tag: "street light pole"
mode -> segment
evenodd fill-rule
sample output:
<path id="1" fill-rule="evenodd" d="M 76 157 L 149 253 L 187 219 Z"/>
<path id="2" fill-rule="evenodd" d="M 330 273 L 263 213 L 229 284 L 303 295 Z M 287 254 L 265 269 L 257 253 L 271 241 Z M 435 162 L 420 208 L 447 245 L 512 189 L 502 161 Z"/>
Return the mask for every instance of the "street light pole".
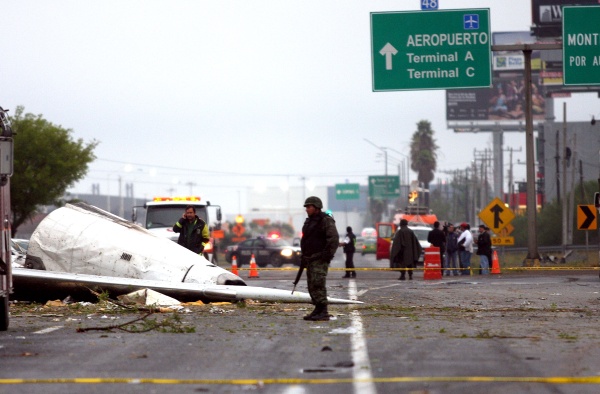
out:
<path id="1" fill-rule="evenodd" d="M 392 148 L 387 148 L 403 156 L 407 159 L 406 178 L 407 185 L 410 184 L 410 177 L 409 173 L 410 169 L 410 156 L 396 150 Z"/>
<path id="2" fill-rule="evenodd" d="M 385 167 L 385 174 L 387 177 L 388 173 L 388 166 L 387 149 L 389 148 L 381 147 L 379 146 L 369 140 L 365 138 L 364 139 L 364 140 L 375 147 L 380 150 L 384 153 Z"/>

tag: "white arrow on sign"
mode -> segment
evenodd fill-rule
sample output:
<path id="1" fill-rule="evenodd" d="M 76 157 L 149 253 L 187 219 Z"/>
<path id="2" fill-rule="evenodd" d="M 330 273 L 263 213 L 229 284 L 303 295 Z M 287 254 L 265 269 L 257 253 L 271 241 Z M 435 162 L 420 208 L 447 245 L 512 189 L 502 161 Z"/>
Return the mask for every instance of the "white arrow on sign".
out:
<path id="1" fill-rule="evenodd" d="M 392 55 L 396 55 L 398 52 L 396 48 L 394 47 L 388 42 L 379 52 L 381 55 L 386 57 L 386 70 L 392 70 Z"/>

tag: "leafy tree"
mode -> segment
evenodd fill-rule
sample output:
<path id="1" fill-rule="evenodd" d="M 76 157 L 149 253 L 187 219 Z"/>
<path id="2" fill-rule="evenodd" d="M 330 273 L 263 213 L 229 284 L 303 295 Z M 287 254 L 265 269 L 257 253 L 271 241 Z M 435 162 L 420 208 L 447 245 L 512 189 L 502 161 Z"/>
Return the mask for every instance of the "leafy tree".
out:
<path id="1" fill-rule="evenodd" d="M 75 141 L 71 137 L 72 130 L 55 125 L 44 119 L 42 115 L 24 114 L 24 107 L 18 106 L 11 120 L 14 135 L 14 156 L 13 173 L 11 183 L 12 230 L 15 235 L 17 228 L 36 213 L 38 206 L 55 204 L 60 205 L 59 199 L 63 196 L 68 187 L 85 176 L 88 169 L 88 164 L 95 159 L 93 151 L 99 142 L 93 141 L 85 145 L 81 138 Z"/>
<path id="2" fill-rule="evenodd" d="M 562 204 L 555 200 L 545 204 L 543 208 L 538 213 L 536 217 L 537 231 L 537 242 L 539 246 L 556 246 L 562 244 L 563 219 L 562 218 Z M 521 215 L 517 216 L 511 223 L 516 230 L 510 235 L 515 237 L 515 246 L 527 247 L 528 233 L 528 227 L 526 212 Z M 591 181 L 586 181 L 583 186 L 583 197 L 581 197 L 582 192 L 581 185 L 576 186 L 574 198 L 575 205 L 586 204 L 592 204 L 594 193 L 597 189 L 598 185 L 596 180 Z M 586 231 L 580 230 L 575 230 L 577 225 L 575 211 L 570 214 L 571 219 L 569 224 L 574 230 L 573 243 L 581 245 L 585 243 L 585 239 Z M 598 231 L 587 231 L 590 244 L 597 244 Z"/>
<path id="3" fill-rule="evenodd" d="M 435 171 L 437 166 L 437 150 L 438 148 L 433 137 L 434 132 L 431 128 L 431 122 L 422 119 L 417 125 L 417 131 L 413 134 L 411 144 L 411 169 L 417 172 L 417 178 L 419 182 L 423 184 L 426 189 L 429 189 L 429 183 L 433 180 Z"/>

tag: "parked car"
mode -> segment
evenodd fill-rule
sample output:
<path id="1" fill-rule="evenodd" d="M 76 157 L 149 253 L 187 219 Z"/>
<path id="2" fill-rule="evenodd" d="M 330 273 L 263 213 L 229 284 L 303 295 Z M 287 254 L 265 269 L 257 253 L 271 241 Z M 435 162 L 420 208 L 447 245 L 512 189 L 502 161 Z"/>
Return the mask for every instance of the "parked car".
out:
<path id="1" fill-rule="evenodd" d="M 246 240 L 238 244 L 227 247 L 225 255 L 226 261 L 231 263 L 234 256 L 236 257 L 237 265 L 239 267 L 250 264 L 251 255 L 254 255 L 257 266 L 264 267 L 270 264 L 274 267 L 280 267 L 284 264 L 288 264 L 300 265 L 301 249 L 297 246 L 292 246 L 290 242 L 286 240 L 278 238 L 272 238 L 259 237 Z"/>
<path id="2" fill-rule="evenodd" d="M 375 254 L 376 252 L 376 238 L 370 237 L 357 237 L 356 243 L 355 248 L 356 246 L 356 252 L 360 252 L 363 256 L 366 254 Z"/>
<path id="3" fill-rule="evenodd" d="M 371 237 L 377 237 L 377 230 L 374 228 L 370 227 L 366 227 L 361 230 L 361 236 L 366 238 Z"/>

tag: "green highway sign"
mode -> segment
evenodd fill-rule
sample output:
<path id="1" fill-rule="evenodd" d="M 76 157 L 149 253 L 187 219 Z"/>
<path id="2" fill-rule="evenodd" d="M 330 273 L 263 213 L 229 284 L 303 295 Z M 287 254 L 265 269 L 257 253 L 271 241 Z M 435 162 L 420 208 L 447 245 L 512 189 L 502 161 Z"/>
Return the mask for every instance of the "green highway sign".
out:
<path id="1" fill-rule="evenodd" d="M 491 40 L 489 17 L 489 9 L 466 9 L 459 10 L 419 11 L 371 13 L 371 30 L 373 91 L 441 89 L 490 87 L 492 83 Z"/>
<path id="2" fill-rule="evenodd" d="M 398 176 L 369 176 L 368 180 L 369 184 L 369 197 L 374 198 L 394 198 L 399 196 L 400 192 L 400 185 Z"/>
<path id="3" fill-rule="evenodd" d="M 354 200 L 359 199 L 360 195 L 360 187 L 358 183 L 348 183 L 344 184 L 336 184 L 335 186 L 336 200 Z"/>
<path id="4" fill-rule="evenodd" d="M 600 6 L 587 6 L 583 7 L 563 7 L 563 77 L 564 85 L 595 85 L 600 84 L 600 25 L 598 22 L 600 19 Z"/>

